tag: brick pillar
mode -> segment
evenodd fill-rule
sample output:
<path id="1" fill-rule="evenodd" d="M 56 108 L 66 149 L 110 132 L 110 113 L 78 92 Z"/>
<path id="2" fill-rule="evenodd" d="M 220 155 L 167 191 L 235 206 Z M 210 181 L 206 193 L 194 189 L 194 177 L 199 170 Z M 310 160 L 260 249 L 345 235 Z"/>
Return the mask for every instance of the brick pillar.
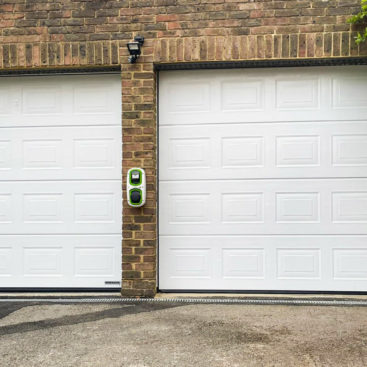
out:
<path id="1" fill-rule="evenodd" d="M 122 292 L 123 296 L 143 296 L 150 297 L 155 295 L 156 288 L 157 208 L 157 200 L 156 135 L 157 131 L 156 118 L 156 106 L 155 102 L 156 90 L 155 74 L 153 70 L 151 41 L 146 41 L 142 49 L 143 53 L 136 64 L 127 64 L 128 54 L 125 47 L 121 47 L 120 53 L 122 68 L 122 111 L 123 155 L 123 220 L 122 269 L 123 273 Z M 141 167 L 145 169 L 147 181 L 147 202 L 142 208 L 133 208 L 128 206 L 126 198 L 126 182 L 127 170 L 133 167 Z"/>

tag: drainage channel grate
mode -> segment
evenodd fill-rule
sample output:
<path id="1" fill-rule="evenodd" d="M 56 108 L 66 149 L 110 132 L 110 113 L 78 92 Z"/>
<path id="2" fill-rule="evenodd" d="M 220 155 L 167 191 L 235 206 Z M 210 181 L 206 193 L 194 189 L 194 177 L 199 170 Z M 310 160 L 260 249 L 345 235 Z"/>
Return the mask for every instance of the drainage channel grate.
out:
<path id="1" fill-rule="evenodd" d="M 172 303 L 195 304 L 233 304 L 256 305 L 289 305 L 322 306 L 367 306 L 367 300 L 335 299 L 321 300 L 323 299 L 269 299 L 253 298 L 249 299 L 219 298 L 152 298 L 123 298 L 119 297 L 111 298 L 40 298 L 31 298 L 0 298 L 0 303 L 22 303 L 26 302 L 49 303 L 67 304 L 68 303 Z"/>

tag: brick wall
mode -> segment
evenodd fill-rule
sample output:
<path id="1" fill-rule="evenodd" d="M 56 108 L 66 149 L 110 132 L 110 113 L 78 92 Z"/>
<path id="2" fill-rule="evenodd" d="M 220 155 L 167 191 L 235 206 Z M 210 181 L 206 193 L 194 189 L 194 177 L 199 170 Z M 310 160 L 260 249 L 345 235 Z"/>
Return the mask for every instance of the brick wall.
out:
<path id="1" fill-rule="evenodd" d="M 0 69 L 63 67 L 111 65 L 121 65 L 123 118 L 123 164 L 124 182 L 127 169 L 133 166 L 143 166 L 147 173 L 147 204 L 142 208 L 128 208 L 124 197 L 123 230 L 123 295 L 151 296 L 155 293 L 156 283 L 157 206 L 156 197 L 157 180 L 156 175 L 156 99 L 154 63 L 274 59 L 318 58 L 367 56 L 367 44 L 356 46 L 353 39 L 356 30 L 346 23 L 348 17 L 359 10 L 360 0 L 189 0 L 90 0 L 86 1 L 2 0 L 0 4 Z M 127 64 L 126 43 L 139 33 L 146 38 L 142 56 L 136 65 Z"/>

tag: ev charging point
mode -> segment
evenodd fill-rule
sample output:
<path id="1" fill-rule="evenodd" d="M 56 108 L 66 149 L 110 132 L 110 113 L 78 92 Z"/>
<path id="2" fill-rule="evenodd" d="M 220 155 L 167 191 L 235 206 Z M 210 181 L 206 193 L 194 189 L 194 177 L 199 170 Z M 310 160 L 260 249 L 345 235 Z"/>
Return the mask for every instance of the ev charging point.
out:
<path id="1" fill-rule="evenodd" d="M 127 181 L 127 196 L 128 204 L 132 207 L 140 207 L 144 205 L 146 200 L 146 178 L 144 169 L 140 168 L 132 168 L 128 170 Z"/>

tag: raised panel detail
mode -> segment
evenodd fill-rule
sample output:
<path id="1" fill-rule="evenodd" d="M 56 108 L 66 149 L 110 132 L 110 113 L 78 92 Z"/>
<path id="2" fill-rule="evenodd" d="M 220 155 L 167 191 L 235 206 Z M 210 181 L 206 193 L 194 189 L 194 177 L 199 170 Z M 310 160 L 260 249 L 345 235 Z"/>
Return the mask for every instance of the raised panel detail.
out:
<path id="1" fill-rule="evenodd" d="M 227 222 L 263 222 L 263 195 L 260 193 L 246 193 L 244 194 L 222 194 L 222 221 Z"/>
<path id="2" fill-rule="evenodd" d="M 86 114 L 102 112 L 109 112 L 110 101 L 110 96 L 107 88 L 96 85 L 90 85 L 85 87 L 74 87 L 73 111 L 80 114 Z"/>
<path id="3" fill-rule="evenodd" d="M 3 276 L 11 276 L 11 275 L 14 271 L 13 267 L 12 269 L 13 264 L 12 253 L 12 248 L 10 247 L 1 247 L 0 250 L 0 277 Z"/>
<path id="4" fill-rule="evenodd" d="M 210 257 L 210 249 L 204 248 L 192 248 L 188 249 L 170 249 L 170 258 L 172 262 L 169 268 L 170 270 L 170 277 L 185 278 L 195 277 L 196 278 L 208 278 L 211 276 Z"/>
<path id="5" fill-rule="evenodd" d="M 11 142 L 9 141 L 0 141 L 0 170 L 3 169 L 10 169 L 11 167 Z"/>
<path id="6" fill-rule="evenodd" d="M 8 114 L 10 111 L 11 104 L 10 101 L 10 88 L 3 87 L 1 88 L 0 89 L 0 115 L 4 114 Z"/>
<path id="7" fill-rule="evenodd" d="M 54 247 L 30 248 L 26 247 L 23 254 L 24 260 L 24 275 L 29 276 L 40 276 L 38 275 L 47 276 L 62 276 L 62 247 Z"/>
<path id="8" fill-rule="evenodd" d="M 60 168 L 62 165 L 62 140 L 29 140 L 23 142 L 23 164 L 24 168 Z"/>
<path id="9" fill-rule="evenodd" d="M 263 81 L 255 81 L 250 80 L 246 81 L 233 81 L 223 82 L 221 87 L 222 103 L 222 111 L 234 111 L 259 110 L 263 109 L 264 98 L 263 85 Z"/>
<path id="10" fill-rule="evenodd" d="M 319 222 L 319 193 L 276 193 L 276 218 L 277 222 Z"/>
<path id="11" fill-rule="evenodd" d="M 79 223 L 98 222 L 108 222 L 110 223 L 115 221 L 115 217 L 114 202 L 115 198 L 112 193 L 108 193 L 104 194 L 75 194 L 75 222 Z"/>
<path id="12" fill-rule="evenodd" d="M 316 249 L 277 249 L 277 277 L 280 279 L 288 278 L 286 279 L 307 278 L 320 278 L 320 250 Z"/>
<path id="13" fill-rule="evenodd" d="M 332 193 L 332 204 L 333 222 L 367 222 L 367 192 L 350 193 L 346 192 L 341 192 L 337 193 Z"/>
<path id="14" fill-rule="evenodd" d="M 169 157 L 170 163 L 170 168 L 191 167 L 208 167 L 210 164 L 209 160 L 210 154 L 210 138 L 199 138 L 195 139 L 183 138 L 178 138 L 176 139 L 170 139 L 170 153 Z"/>
<path id="15" fill-rule="evenodd" d="M 362 279 L 367 280 L 367 250 L 361 249 L 334 249 L 333 252 L 334 276 L 335 279 L 356 279 L 354 280 Z"/>
<path id="16" fill-rule="evenodd" d="M 62 97 L 61 90 L 56 87 L 39 87 L 34 86 L 30 87 L 23 87 L 22 106 L 22 112 L 25 114 L 57 114 L 62 112 Z"/>
<path id="17" fill-rule="evenodd" d="M 333 165 L 338 166 L 363 166 L 367 165 L 367 135 L 350 135 L 348 136 L 333 136 L 332 140 L 333 152 Z"/>
<path id="18" fill-rule="evenodd" d="M 343 78 L 333 79 L 333 108 L 367 108 L 366 99 L 365 97 L 367 93 L 367 77 L 361 75 L 357 78 L 353 77 L 349 78 Z"/>
<path id="19" fill-rule="evenodd" d="M 168 96 L 167 107 L 168 111 L 173 112 L 204 112 L 210 110 L 210 87 L 209 83 L 197 82 L 193 81 L 189 83 L 184 83 L 170 84 L 168 87 Z"/>
<path id="20" fill-rule="evenodd" d="M 209 202 L 210 194 L 173 194 L 169 196 L 170 210 L 170 222 L 173 223 L 177 222 L 184 223 L 188 223 L 209 222 Z"/>
<path id="21" fill-rule="evenodd" d="M 222 249 L 222 264 L 223 278 L 264 278 L 264 251 L 261 249 Z"/>
<path id="22" fill-rule="evenodd" d="M 12 212 L 13 208 L 12 201 L 12 195 L 10 194 L 0 194 L 0 223 L 8 223 L 12 222 Z"/>
<path id="23" fill-rule="evenodd" d="M 78 140 L 74 140 L 74 167 L 81 168 L 110 168 L 114 166 L 114 159 L 115 145 L 116 143 L 114 139 L 82 139 Z"/>
<path id="24" fill-rule="evenodd" d="M 236 138 L 222 138 L 222 163 L 223 167 L 236 167 L 240 166 L 245 167 L 263 166 L 264 162 L 264 142 L 262 137 L 240 137 Z"/>
<path id="25" fill-rule="evenodd" d="M 276 105 L 278 109 L 282 110 L 295 109 L 299 110 L 305 109 L 303 110 L 315 109 L 319 108 L 319 81 L 316 79 L 305 80 L 299 79 L 294 80 L 276 80 Z"/>
<path id="26" fill-rule="evenodd" d="M 115 273 L 114 266 L 115 262 L 116 264 L 115 257 L 114 248 L 110 247 L 99 247 L 101 248 L 93 247 L 81 247 L 79 248 L 75 248 L 74 257 L 75 268 L 74 271 L 76 276 L 93 276 L 97 275 L 111 276 Z"/>
<path id="27" fill-rule="evenodd" d="M 24 217 L 24 222 L 62 222 L 62 194 L 24 194 L 24 209 L 23 215 Z"/>
<path id="28" fill-rule="evenodd" d="M 276 137 L 276 162 L 277 166 L 316 166 L 320 164 L 319 159 L 319 149 L 320 141 L 318 136 L 289 136 L 285 137 Z"/>

